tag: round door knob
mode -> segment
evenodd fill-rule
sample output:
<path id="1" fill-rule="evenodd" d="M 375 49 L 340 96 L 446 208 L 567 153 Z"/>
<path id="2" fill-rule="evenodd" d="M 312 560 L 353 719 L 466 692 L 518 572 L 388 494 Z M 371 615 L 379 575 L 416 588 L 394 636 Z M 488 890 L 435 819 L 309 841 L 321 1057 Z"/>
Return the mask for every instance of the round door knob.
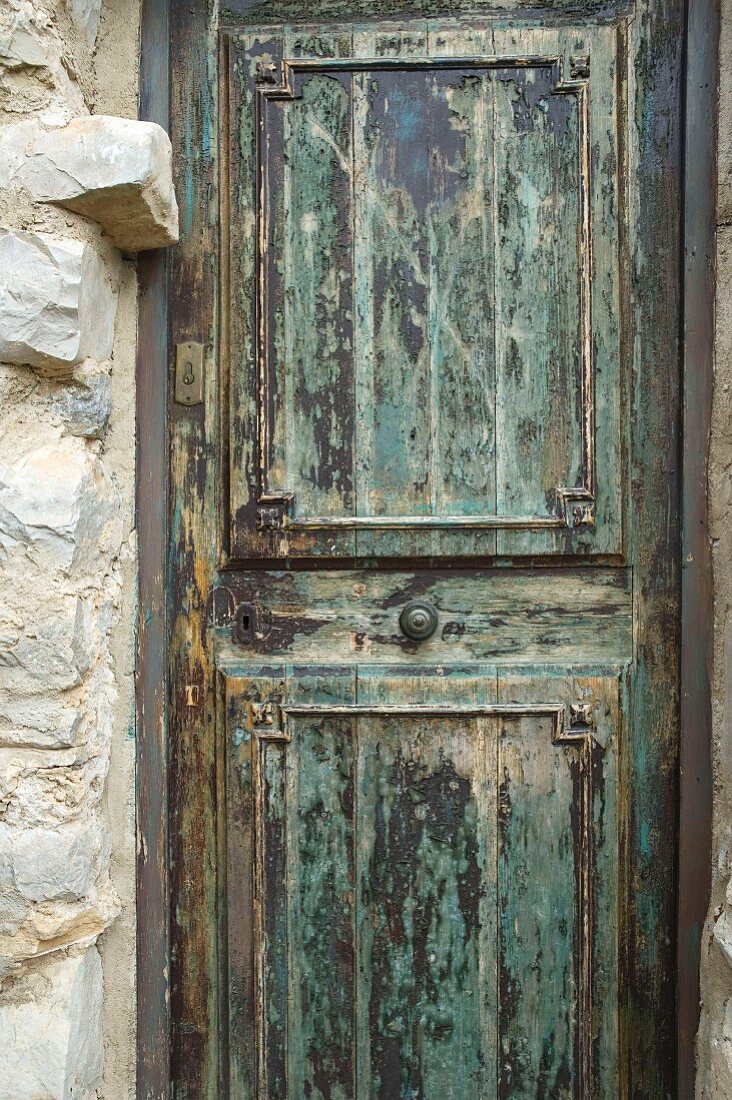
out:
<path id="1" fill-rule="evenodd" d="M 433 635 L 438 625 L 438 616 L 436 608 L 430 603 L 420 600 L 409 601 L 401 613 L 399 623 L 401 629 L 405 636 L 416 641 L 421 641 L 425 640 Z"/>

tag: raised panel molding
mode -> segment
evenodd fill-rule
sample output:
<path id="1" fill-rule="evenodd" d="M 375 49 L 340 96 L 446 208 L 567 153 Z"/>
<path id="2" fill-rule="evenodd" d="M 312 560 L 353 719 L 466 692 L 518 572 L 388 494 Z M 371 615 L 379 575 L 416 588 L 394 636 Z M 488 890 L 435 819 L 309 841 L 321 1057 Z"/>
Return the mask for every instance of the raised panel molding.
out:
<path id="1" fill-rule="evenodd" d="M 227 711 L 236 724 L 235 744 L 243 744 L 243 727 L 248 727 L 251 746 L 252 839 L 229 854 L 236 861 L 249 849 L 253 854 L 253 905 L 254 917 L 252 950 L 255 996 L 252 1003 L 256 1041 L 256 1085 L 253 1096 L 289 1095 L 295 1084 L 288 1080 L 287 1026 L 273 1006 L 281 1001 L 283 1012 L 289 995 L 283 985 L 290 950 L 280 939 L 284 916 L 270 911 L 270 905 L 285 905 L 281 884 L 288 880 L 288 845 L 301 843 L 290 830 L 298 819 L 295 807 L 289 808 L 288 754 L 299 752 L 297 722 L 313 719 L 313 729 L 328 721 L 350 722 L 351 756 L 358 759 L 359 719 L 380 719 L 411 723 L 440 718 L 453 723 L 487 719 L 496 723 L 491 741 L 497 754 L 503 722 L 547 719 L 551 743 L 570 750 L 569 767 L 573 791 L 571 804 L 574 878 L 574 1062 L 575 1095 L 590 1097 L 596 1072 L 593 1062 L 593 948 L 595 924 L 594 880 L 595 870 L 594 837 L 595 775 L 602 766 L 604 735 L 598 736 L 594 714 L 601 701 L 493 702 L 483 704 L 307 703 L 283 700 L 284 682 L 269 678 L 274 670 L 267 670 L 268 677 L 242 680 L 235 675 L 225 675 Z M 494 787 L 497 845 L 511 813 L 510 795 L 501 775 L 500 754 L 486 764 L 487 776 Z M 488 1097 L 510 1069 L 502 1065 L 500 1050 L 494 1067 L 487 1056 L 486 1078 L 474 1095 Z M 349 920 L 353 922 L 353 966 L 360 957 L 360 934 L 354 910 Z M 361 844 L 356 809 L 352 809 L 353 846 Z M 241 810 L 233 806 L 234 821 L 241 817 Z M 308 683 L 308 672 L 303 667 L 299 673 Z M 494 1086 L 490 1082 L 490 1073 L 497 1074 Z M 393 691 L 386 683 L 379 690 Z M 362 1064 L 354 1052 L 354 1064 Z M 233 975 L 236 986 L 242 978 Z"/>
<path id="2" fill-rule="evenodd" d="M 258 468 L 260 475 L 256 522 L 260 530 L 356 528 L 389 529 L 412 528 L 513 528 L 524 530 L 547 527 L 593 526 L 595 518 L 595 450 L 591 304 L 590 156 L 587 101 L 590 72 L 590 56 L 571 57 L 567 74 L 563 57 L 413 57 L 284 59 L 279 67 L 270 63 L 256 63 L 256 129 L 258 136 L 257 191 L 264 201 L 257 205 L 256 237 L 259 243 L 258 290 L 258 322 L 257 422 L 260 426 Z M 296 494 L 293 490 L 273 491 L 266 482 L 271 452 L 270 429 L 275 398 L 271 391 L 272 368 L 268 360 L 272 344 L 267 321 L 273 314 L 268 283 L 269 257 L 269 194 L 267 162 L 271 145 L 266 106 L 267 102 L 289 102 L 302 98 L 302 82 L 307 76 L 346 73 L 370 74 L 385 71 L 440 70 L 478 70 L 549 69 L 553 77 L 552 94 L 576 96 L 580 124 L 578 145 L 579 215 L 578 266 L 580 273 L 581 382 L 579 399 L 582 430 L 582 477 L 580 486 L 556 486 L 547 494 L 554 504 L 549 515 L 413 515 L 295 516 Z"/>
<path id="3" fill-rule="evenodd" d="M 239 253 L 228 278 L 230 336 L 225 338 L 224 359 L 229 361 L 231 556 L 299 556 L 420 555 L 427 553 L 502 553 L 619 551 L 620 450 L 618 306 L 612 269 L 618 254 L 617 173 L 622 172 L 616 133 L 624 124 L 610 77 L 615 35 L 607 28 L 576 36 L 566 32 L 525 29 L 515 40 L 550 47 L 544 52 L 467 52 L 450 29 L 423 42 L 375 53 L 368 36 L 357 42 L 359 31 L 347 27 L 312 45 L 318 56 L 308 56 L 307 38 L 273 30 L 270 36 L 224 35 L 224 53 L 228 60 L 228 113 L 235 138 L 225 170 L 229 198 L 224 208 L 224 234 Z M 564 217 L 537 208 L 537 235 L 549 233 L 546 257 L 537 260 L 529 246 L 523 261 L 500 254 L 507 286 L 500 338 L 494 330 L 491 370 L 505 372 L 508 380 L 499 425 L 498 406 L 486 410 L 484 428 L 469 393 L 455 390 L 455 410 L 449 406 L 451 384 L 442 379 L 437 335 L 448 322 L 439 311 L 458 307 L 437 302 L 420 339 L 432 358 L 429 373 L 431 429 L 425 432 L 425 457 L 418 457 L 422 428 L 413 427 L 410 444 L 399 434 L 419 415 L 408 402 L 393 441 L 397 449 L 391 458 L 366 453 L 374 438 L 368 423 L 376 377 L 361 377 L 376 353 L 361 341 L 361 360 L 356 358 L 357 325 L 362 327 L 355 281 L 364 270 L 355 221 L 363 182 L 355 183 L 368 168 L 367 126 L 378 126 L 360 104 L 384 77 L 392 91 L 419 74 L 439 82 L 451 72 L 461 75 L 439 87 L 446 96 L 483 74 L 499 83 L 516 79 L 542 80 L 534 94 L 539 117 L 547 101 L 558 96 L 573 104 L 566 126 L 572 138 L 546 137 L 547 154 L 562 164 L 560 175 L 541 184 L 552 195 L 570 196 Z M 329 401 L 342 403 L 341 411 L 326 407 L 314 380 L 320 353 L 317 336 L 309 337 L 301 377 L 286 357 L 315 323 L 316 314 L 301 323 L 287 344 L 286 302 L 304 297 L 307 318 L 327 291 L 317 281 L 320 272 L 287 268 L 289 280 L 301 279 L 305 290 L 285 281 L 284 236 L 288 232 L 302 249 L 301 223 L 291 228 L 283 196 L 309 168 L 298 169 L 299 146 L 288 137 L 287 111 L 303 100 L 313 81 L 323 78 L 340 87 L 339 116 L 329 121 L 325 107 L 307 107 L 307 111 L 325 111 L 319 137 L 335 163 L 340 155 L 342 177 L 327 198 L 331 218 L 341 219 L 331 227 L 334 283 L 346 297 L 332 304 L 331 335 L 330 366 L 323 365 L 320 386 L 332 375 Z M 516 112 L 514 122 L 493 120 L 492 146 L 484 152 L 477 137 L 462 157 L 483 156 L 492 178 L 482 217 L 492 224 L 494 265 L 500 249 L 499 207 L 502 193 L 489 158 L 498 156 L 505 133 L 518 151 L 503 153 L 509 175 L 513 156 L 520 169 L 524 120 Z M 559 288 L 537 289 L 534 301 L 553 297 L 559 335 L 541 332 L 540 309 L 525 322 L 520 354 L 527 357 L 521 369 L 537 376 L 515 388 L 510 357 L 519 354 L 513 335 L 527 294 L 520 281 L 543 280 L 545 266 Z M 391 487 L 382 502 L 379 484 L 402 459 L 416 464 L 404 491 L 395 509 Z M 439 264 L 446 250 L 462 248 L 449 225 L 444 243 L 428 245 L 426 263 Z M 339 449 L 340 489 L 319 466 L 329 447 Z M 468 371 L 458 356 L 471 356 L 475 364 L 485 352 L 478 349 L 455 351 L 446 378 Z M 477 434 L 481 430 L 488 464 L 482 476 L 491 493 L 481 501 Z M 491 83 L 471 103 L 470 110 L 498 110 Z M 472 447 L 471 505 L 463 504 L 460 485 Z M 562 376 L 563 396 L 551 391 L 543 404 L 538 398 L 542 387 L 560 384 L 543 378 L 545 370 Z M 532 342 L 547 340 L 548 365 L 532 365 Z M 599 444 L 606 459 L 600 477 L 601 500 L 598 508 L 598 400 L 602 415 Z M 551 481 L 551 468 L 558 465 L 570 471 L 571 481 Z M 315 134 L 316 116 L 308 113 L 296 125 Z M 497 402 L 489 372 L 484 382 L 486 401 Z M 344 126 L 342 152 L 328 126 Z M 547 267 L 552 248 L 563 252 L 561 264 Z M 379 472 L 375 481 L 360 470 L 371 461 Z M 438 91 L 425 84 L 424 111 Z M 600 83 L 594 88 L 595 51 L 600 61 Z M 398 174 L 387 186 L 397 195 L 400 184 Z M 488 34 L 485 42 L 499 45 L 500 34 Z M 577 238 L 574 260 L 571 243 L 575 217 Z M 459 439 L 467 416 L 469 433 L 463 443 Z M 526 434 L 528 452 L 521 458 L 522 433 Z M 233 346 L 248 360 L 231 360 Z M 287 411 L 296 400 L 299 420 Z M 601 227 L 600 242 L 595 244 L 595 222 Z M 415 487 L 422 476 L 424 502 Z M 568 43 L 582 44 L 581 52 L 572 52 Z M 577 148 L 573 166 L 569 164 L 571 146 Z M 486 295 L 486 309 L 499 309 Z M 244 242 L 239 224 L 249 226 Z M 408 397 L 418 411 L 420 399 Z M 308 205 L 301 195 L 297 210 Z M 571 262 L 571 276 L 563 268 Z"/>

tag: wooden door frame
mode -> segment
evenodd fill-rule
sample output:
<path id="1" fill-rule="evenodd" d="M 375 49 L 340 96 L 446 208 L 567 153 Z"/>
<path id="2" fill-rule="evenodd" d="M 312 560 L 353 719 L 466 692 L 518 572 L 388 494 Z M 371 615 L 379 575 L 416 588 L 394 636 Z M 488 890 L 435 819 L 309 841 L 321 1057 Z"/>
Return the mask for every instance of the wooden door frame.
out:
<path id="1" fill-rule="evenodd" d="M 694 1096 L 695 1062 L 694 1042 L 699 1020 L 699 963 L 711 881 L 712 770 L 711 763 L 712 635 L 713 609 L 712 567 L 707 524 L 707 459 L 713 385 L 719 0 L 687 0 L 683 301 L 682 336 L 683 340 L 682 543 L 682 610 L 677 953 L 678 1097 L 687 1100 Z M 139 295 L 137 372 L 137 524 L 139 555 L 139 606 L 137 644 L 137 1096 L 143 1100 L 162 1100 L 170 1095 L 171 1032 L 169 923 L 170 887 L 167 726 L 169 625 L 166 585 L 168 562 L 168 478 L 169 440 L 167 409 L 170 362 L 168 334 L 167 253 L 158 250 L 141 254 L 138 261 Z M 169 127 L 170 63 L 170 12 L 176 0 L 142 0 L 139 117 Z"/>

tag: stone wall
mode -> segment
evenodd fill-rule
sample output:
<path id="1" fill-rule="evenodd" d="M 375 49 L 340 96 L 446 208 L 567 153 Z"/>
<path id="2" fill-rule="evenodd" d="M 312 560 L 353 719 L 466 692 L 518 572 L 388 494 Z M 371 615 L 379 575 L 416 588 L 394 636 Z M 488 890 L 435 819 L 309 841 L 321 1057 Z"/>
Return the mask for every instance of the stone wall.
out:
<path id="1" fill-rule="evenodd" d="M 714 616 L 714 672 L 713 695 L 714 785 L 712 893 L 709 915 L 702 942 L 702 1016 L 698 1044 L 697 1096 L 706 1100 L 721 1100 L 732 1097 L 732 823 L 732 296 L 729 291 L 732 286 L 732 0 L 722 0 L 717 266 L 718 272 L 715 382 L 709 468 L 710 531 L 713 550 L 715 603 Z"/>
<path id="2" fill-rule="evenodd" d="M 170 181 L 170 146 L 162 130 L 137 122 L 138 0 L 1 0 L 0 25 L 0 1100 L 104 1096 L 106 1100 L 134 1095 L 134 608 L 136 587 L 134 525 L 134 393 L 136 306 L 134 251 L 175 240 L 177 214 Z"/>

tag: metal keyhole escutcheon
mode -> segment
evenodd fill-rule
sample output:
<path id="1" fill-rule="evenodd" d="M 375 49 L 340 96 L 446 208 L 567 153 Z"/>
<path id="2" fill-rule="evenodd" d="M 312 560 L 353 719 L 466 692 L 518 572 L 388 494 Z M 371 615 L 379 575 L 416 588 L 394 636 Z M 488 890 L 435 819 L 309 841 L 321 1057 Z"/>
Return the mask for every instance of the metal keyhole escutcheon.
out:
<path id="1" fill-rule="evenodd" d="M 400 627 L 405 636 L 416 641 L 424 641 L 433 635 L 438 625 L 438 616 L 436 608 L 430 603 L 420 600 L 415 600 L 409 602 L 402 610 L 399 621 Z"/>

